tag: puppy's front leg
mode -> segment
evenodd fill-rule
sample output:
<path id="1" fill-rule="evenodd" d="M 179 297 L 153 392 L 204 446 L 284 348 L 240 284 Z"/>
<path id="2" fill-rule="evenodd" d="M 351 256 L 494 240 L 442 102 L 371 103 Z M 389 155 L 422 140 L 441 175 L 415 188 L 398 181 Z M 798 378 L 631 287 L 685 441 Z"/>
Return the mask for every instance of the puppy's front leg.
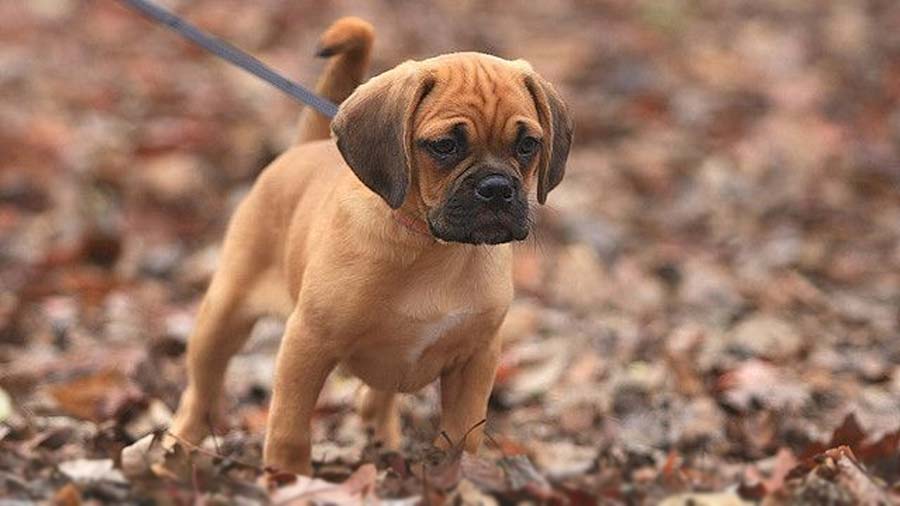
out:
<path id="1" fill-rule="evenodd" d="M 483 438 L 484 427 L 473 428 L 486 417 L 488 399 L 492 389 L 500 354 L 500 340 L 496 338 L 485 348 L 477 352 L 463 364 L 444 373 L 440 381 L 442 412 L 441 430 L 445 431 L 454 444 L 458 444 L 464 439 L 464 449 L 473 453 L 477 451 Z M 446 447 L 448 443 L 439 435 L 436 445 Z"/>
<path id="2" fill-rule="evenodd" d="M 266 466 L 279 471 L 310 475 L 312 470 L 310 458 L 311 446 L 310 423 L 317 399 L 327 377 L 337 364 L 337 359 L 321 334 L 302 321 L 299 308 L 294 310 L 286 325 L 285 332 L 277 357 L 272 399 L 269 414 L 264 449 L 264 461 Z"/>

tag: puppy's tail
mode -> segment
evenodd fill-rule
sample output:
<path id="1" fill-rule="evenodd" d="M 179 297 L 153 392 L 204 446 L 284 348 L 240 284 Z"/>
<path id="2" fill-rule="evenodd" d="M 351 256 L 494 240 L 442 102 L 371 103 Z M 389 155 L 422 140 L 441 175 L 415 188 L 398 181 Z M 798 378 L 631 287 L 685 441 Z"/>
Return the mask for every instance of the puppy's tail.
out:
<path id="1" fill-rule="evenodd" d="M 316 93 L 338 105 L 349 96 L 363 80 L 369 66 L 374 36 L 374 30 L 371 24 L 357 17 L 343 17 L 336 21 L 324 32 L 319 41 L 316 56 L 331 59 L 316 86 Z M 308 107 L 302 111 L 299 122 L 296 144 L 330 138 L 330 119 Z"/>

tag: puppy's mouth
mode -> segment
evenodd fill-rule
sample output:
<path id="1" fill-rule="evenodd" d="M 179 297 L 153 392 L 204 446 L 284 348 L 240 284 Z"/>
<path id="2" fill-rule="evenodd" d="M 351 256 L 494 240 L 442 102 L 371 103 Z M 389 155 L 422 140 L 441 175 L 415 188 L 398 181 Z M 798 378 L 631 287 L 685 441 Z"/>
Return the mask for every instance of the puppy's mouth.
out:
<path id="1" fill-rule="evenodd" d="M 451 192 L 443 205 L 430 211 L 426 220 L 431 234 L 438 239 L 445 241 L 478 245 L 487 244 L 492 245 L 524 240 L 529 235 L 529 208 L 519 181 L 500 174 L 489 174 L 485 176 L 475 176 L 466 178 Z"/>
<path id="2" fill-rule="evenodd" d="M 517 223 L 505 217 L 498 217 L 494 220 L 477 220 L 484 221 L 483 225 L 477 223 L 473 225 L 436 223 L 430 219 L 427 221 L 431 234 L 438 239 L 448 242 L 454 242 L 478 245 L 483 244 L 493 245 L 523 240 L 527 238 L 530 231 L 526 223 Z"/>

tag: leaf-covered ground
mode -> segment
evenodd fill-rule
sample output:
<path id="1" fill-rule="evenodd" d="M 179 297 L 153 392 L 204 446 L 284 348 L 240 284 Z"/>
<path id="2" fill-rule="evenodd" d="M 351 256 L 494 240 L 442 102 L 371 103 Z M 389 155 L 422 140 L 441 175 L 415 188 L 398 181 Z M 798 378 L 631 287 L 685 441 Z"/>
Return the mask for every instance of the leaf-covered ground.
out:
<path id="1" fill-rule="evenodd" d="M 486 426 L 492 439 L 478 458 L 434 451 L 425 444 L 435 436 L 437 404 L 433 387 L 402 401 L 405 447 L 399 454 L 372 447 L 352 408 L 358 383 L 334 375 L 321 399 L 315 426 L 317 480 L 261 475 L 260 450 L 280 322 L 263 320 L 230 371 L 225 413 L 207 445 L 163 455 L 155 437 L 165 428 L 184 380 L 183 353 L 199 299 L 212 271 L 226 219 L 261 168 L 290 142 L 299 107 L 276 91 L 213 58 L 111 1 L 30 0 L 0 5 L 0 505 L 24 505 L 55 498 L 58 504 L 195 504 L 422 503 L 720 504 L 890 504 L 900 497 L 900 29 L 900 3 L 895 1 L 793 2 L 783 0 L 466 2 L 264 0 L 199 0 L 166 4 L 304 83 L 313 83 L 323 63 L 311 57 L 318 33 L 340 15 L 359 14 L 378 28 L 375 72 L 411 59 L 456 50 L 479 50 L 528 61 L 563 92 L 575 114 L 577 133 L 566 179 L 540 214 L 538 236 L 518 248 L 515 275 L 518 296 L 503 330 L 507 346 Z M 150 434 L 122 457 L 121 449 Z"/>

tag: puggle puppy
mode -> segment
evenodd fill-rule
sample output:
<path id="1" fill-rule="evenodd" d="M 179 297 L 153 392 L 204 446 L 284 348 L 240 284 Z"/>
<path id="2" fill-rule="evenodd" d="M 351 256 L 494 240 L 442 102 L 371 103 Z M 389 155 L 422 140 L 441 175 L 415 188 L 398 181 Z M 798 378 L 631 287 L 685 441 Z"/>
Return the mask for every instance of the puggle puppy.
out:
<path id="1" fill-rule="evenodd" d="M 567 108 L 557 92 L 523 60 L 510 61 L 479 53 L 459 53 L 404 63 L 360 85 L 369 64 L 374 32 L 368 22 L 344 17 L 322 35 L 320 55 L 332 57 L 318 85 L 318 92 L 341 106 L 333 122 L 307 109 L 301 116 L 298 143 L 269 165 L 236 211 L 226 233 L 220 264 L 202 303 L 187 349 L 188 385 L 181 398 L 170 432 L 194 444 L 206 437 L 220 397 L 228 360 L 242 348 L 256 319 L 271 313 L 287 318 L 278 354 L 264 450 L 265 466 L 285 472 L 310 474 L 310 423 L 319 393 L 331 371 L 340 365 L 367 385 L 359 412 L 388 447 L 397 446 L 400 430 L 395 405 L 397 392 L 412 392 L 440 379 L 441 429 L 457 442 L 484 419 L 501 348 L 497 332 L 513 297 L 510 242 L 526 239 L 531 221 L 530 194 L 542 205 L 563 177 L 574 130 Z M 465 450 L 476 452 L 483 435 L 480 427 L 465 436 Z"/>

